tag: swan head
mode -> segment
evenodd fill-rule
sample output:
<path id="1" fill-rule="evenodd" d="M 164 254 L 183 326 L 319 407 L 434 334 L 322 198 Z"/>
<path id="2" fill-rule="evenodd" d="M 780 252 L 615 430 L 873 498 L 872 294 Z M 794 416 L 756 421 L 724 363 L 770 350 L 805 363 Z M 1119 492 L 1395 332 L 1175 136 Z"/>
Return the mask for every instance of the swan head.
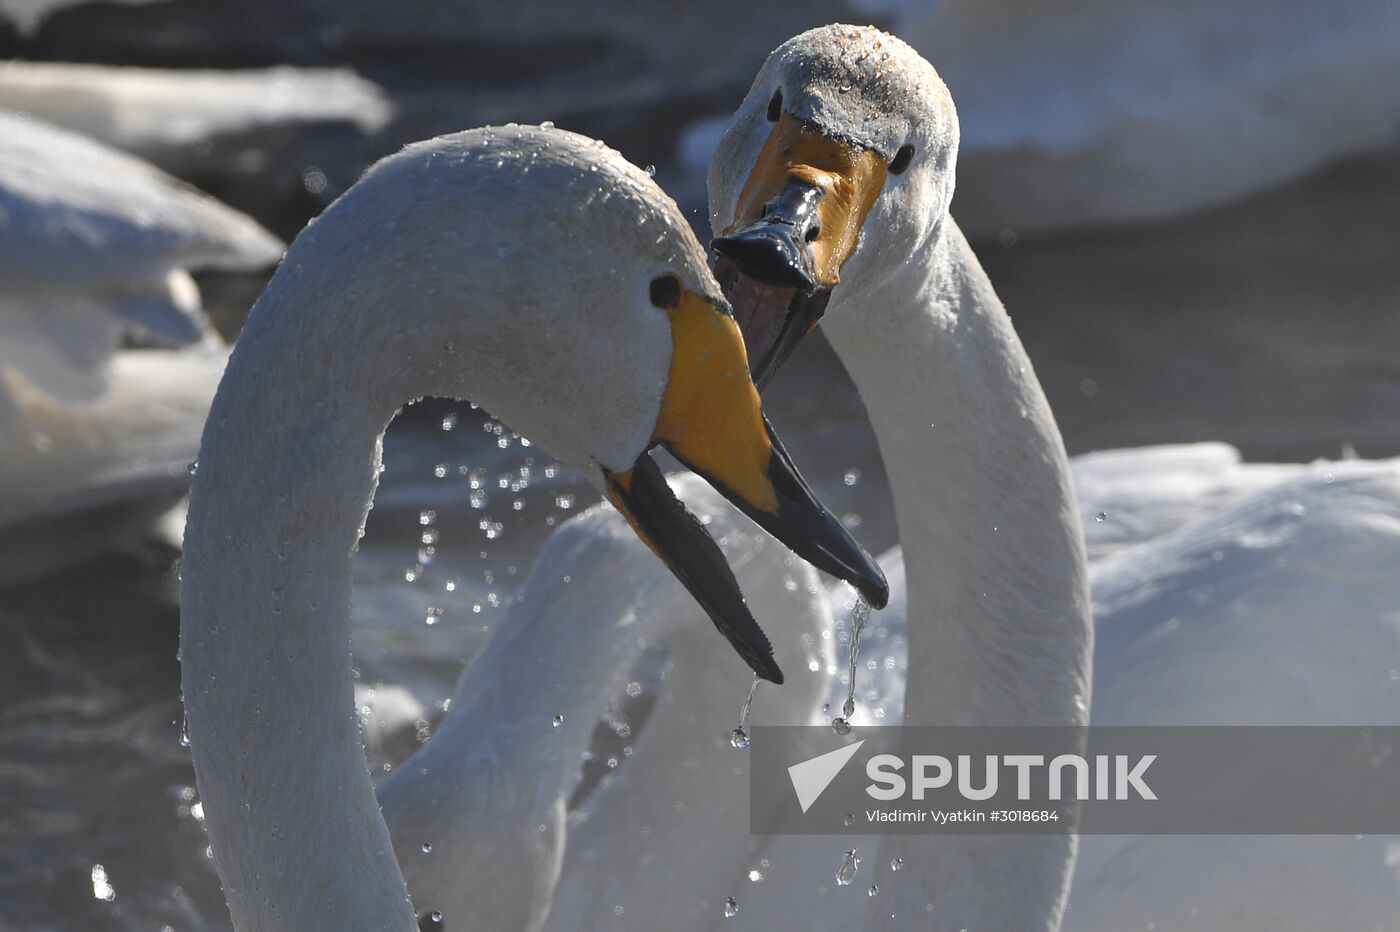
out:
<path id="1" fill-rule="evenodd" d="M 931 65 L 902 40 L 872 27 L 832 25 L 795 36 L 771 53 L 724 133 L 710 164 L 708 183 L 718 276 L 732 300 L 746 339 L 756 380 L 762 386 L 825 312 L 838 313 L 872 283 L 884 282 L 914 259 L 940 228 L 953 193 L 959 125 L 949 92 Z"/>
<path id="2" fill-rule="evenodd" d="M 560 459 L 584 470 L 656 554 L 672 569 L 757 674 L 782 682 L 767 639 L 752 617 L 719 548 L 671 491 L 649 452 L 663 446 L 795 553 L 883 603 L 889 590 L 876 564 L 811 493 L 763 415 L 739 329 L 694 235 L 675 204 L 641 171 L 599 142 L 550 127 L 509 126 L 474 130 L 416 144 L 378 164 L 294 243 L 283 268 L 307 267 L 328 255 L 339 256 L 337 286 L 356 308 L 344 325 L 363 328 L 371 314 L 379 328 L 393 309 L 393 327 L 362 340 L 388 341 L 376 351 L 403 361 L 414 387 L 397 382 L 385 395 L 437 394 L 471 399 Z"/>

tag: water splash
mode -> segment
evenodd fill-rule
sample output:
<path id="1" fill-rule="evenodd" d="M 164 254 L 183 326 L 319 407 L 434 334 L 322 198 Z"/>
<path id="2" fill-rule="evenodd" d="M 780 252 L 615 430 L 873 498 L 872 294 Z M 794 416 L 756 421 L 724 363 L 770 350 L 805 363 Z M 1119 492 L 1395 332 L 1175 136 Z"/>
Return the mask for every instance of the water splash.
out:
<path id="1" fill-rule="evenodd" d="M 730 919 L 736 917 L 738 913 L 738 905 L 735 897 L 730 897 L 725 900 L 723 915 L 726 919 Z"/>
<path id="2" fill-rule="evenodd" d="M 850 720 L 855 710 L 856 675 L 861 635 L 871 613 L 871 606 L 862 595 L 858 595 L 851 613 L 851 634 L 849 646 L 848 681 L 847 695 L 842 708 L 842 715 L 832 720 L 832 728 L 837 734 L 845 735 L 850 733 Z"/>
<path id="3" fill-rule="evenodd" d="M 750 746 L 750 739 L 746 729 L 755 694 L 760 681 L 759 677 L 755 674 L 745 701 L 741 710 L 738 726 L 731 732 L 730 739 L 731 746 L 739 750 L 747 750 Z"/>

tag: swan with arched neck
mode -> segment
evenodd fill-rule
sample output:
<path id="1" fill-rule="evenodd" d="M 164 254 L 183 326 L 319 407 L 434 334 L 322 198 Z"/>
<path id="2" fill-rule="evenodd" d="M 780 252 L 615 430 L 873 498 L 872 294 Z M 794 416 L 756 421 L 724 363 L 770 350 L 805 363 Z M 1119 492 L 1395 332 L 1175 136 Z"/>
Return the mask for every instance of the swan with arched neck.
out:
<path id="1" fill-rule="evenodd" d="M 759 675 L 781 682 L 782 674 L 719 549 L 670 491 L 648 452 L 660 443 L 702 475 L 743 512 L 806 558 L 851 580 L 882 604 L 888 593 L 877 566 L 812 496 L 763 418 L 737 327 L 680 212 L 642 172 L 592 140 L 551 129 L 501 126 L 418 143 L 381 162 L 297 238 L 252 314 L 229 364 L 206 425 L 186 529 L 181 592 L 182 683 L 189 737 L 212 850 L 236 929 L 412 929 L 416 918 L 369 778 L 353 712 L 348 627 L 350 558 L 375 488 L 383 429 L 400 405 L 422 395 L 470 398 L 587 474 L 670 568 Z"/>

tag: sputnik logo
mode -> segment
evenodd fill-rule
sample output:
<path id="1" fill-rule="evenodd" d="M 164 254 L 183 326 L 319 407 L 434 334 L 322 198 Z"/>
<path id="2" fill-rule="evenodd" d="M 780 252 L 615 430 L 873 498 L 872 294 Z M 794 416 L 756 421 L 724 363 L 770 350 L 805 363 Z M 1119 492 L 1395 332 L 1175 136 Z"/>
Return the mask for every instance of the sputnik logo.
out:
<path id="1" fill-rule="evenodd" d="M 788 772 L 802 811 L 805 814 L 864 743 L 863 739 L 852 744 L 806 760 L 789 767 Z"/>

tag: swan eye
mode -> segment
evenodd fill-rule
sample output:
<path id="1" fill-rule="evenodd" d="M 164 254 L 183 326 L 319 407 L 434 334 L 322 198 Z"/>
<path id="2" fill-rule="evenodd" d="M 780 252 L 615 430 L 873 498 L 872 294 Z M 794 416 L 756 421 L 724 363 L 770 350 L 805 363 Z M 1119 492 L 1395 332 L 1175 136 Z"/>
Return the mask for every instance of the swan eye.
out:
<path id="1" fill-rule="evenodd" d="M 896 153 L 889 165 L 888 170 L 890 174 L 898 175 L 903 173 L 909 166 L 915 153 L 915 147 L 911 144 L 904 144 Z"/>
<path id="2" fill-rule="evenodd" d="M 777 122 L 781 116 L 783 100 L 782 89 L 777 89 L 774 93 L 768 105 L 767 112 L 767 118 L 769 122 Z"/>
<path id="3" fill-rule="evenodd" d="M 655 307 L 663 309 L 670 309 L 678 306 L 681 298 L 681 286 L 677 277 L 667 273 L 652 280 L 649 291 L 650 301 Z"/>

